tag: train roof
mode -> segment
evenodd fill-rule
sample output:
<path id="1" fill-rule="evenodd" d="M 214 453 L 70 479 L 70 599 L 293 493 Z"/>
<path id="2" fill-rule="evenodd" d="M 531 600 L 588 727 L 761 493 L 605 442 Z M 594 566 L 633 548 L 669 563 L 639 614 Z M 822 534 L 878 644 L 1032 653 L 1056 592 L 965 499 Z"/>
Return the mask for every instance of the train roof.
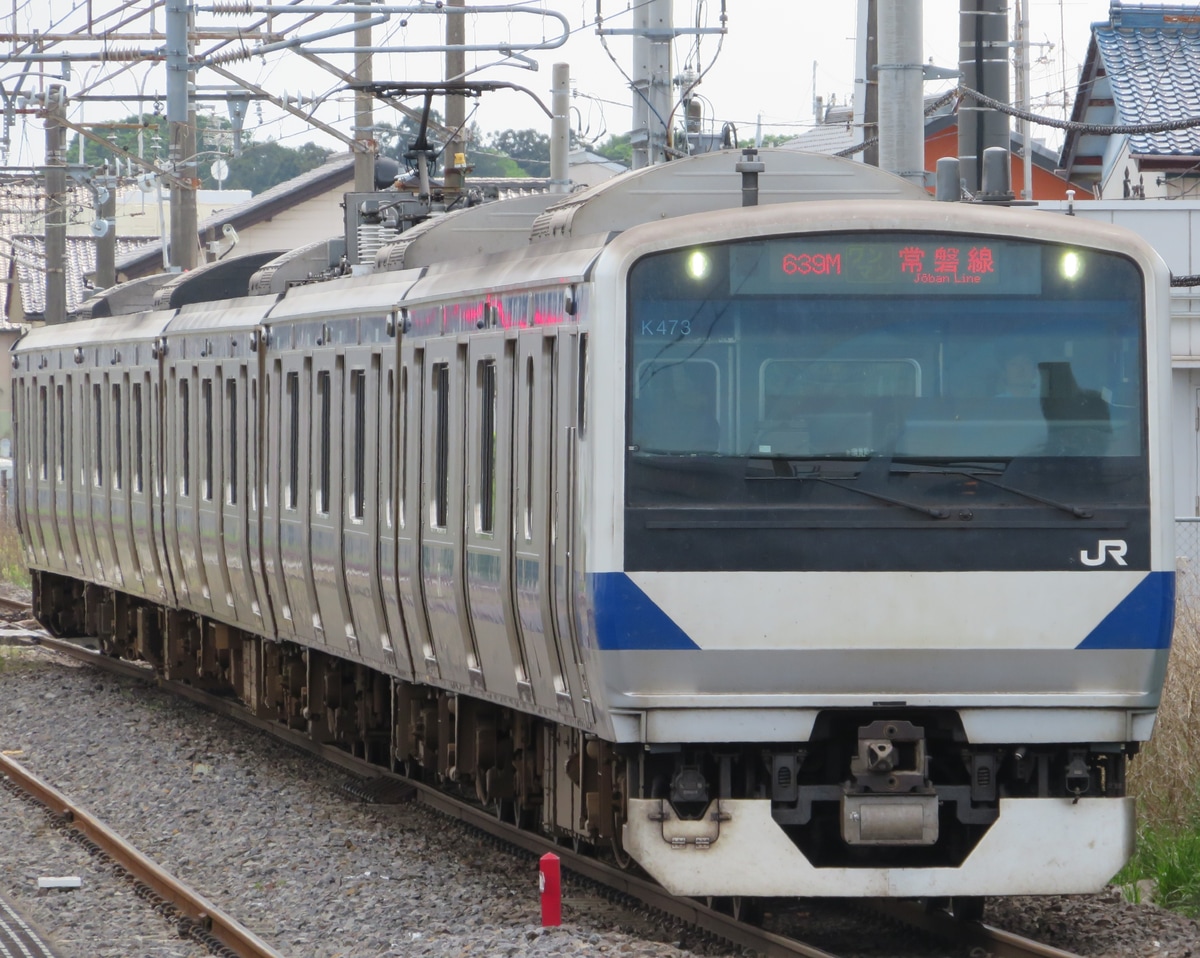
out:
<path id="1" fill-rule="evenodd" d="M 547 209 L 533 224 L 530 240 L 536 242 L 561 236 L 621 232 L 634 226 L 695 213 L 743 207 L 742 177 L 735 167 L 745 158 L 741 152 L 729 150 L 699 155 L 618 175 L 582 192 L 573 194 Z M 868 199 L 880 201 L 903 200 L 933 200 L 924 188 L 891 173 L 847 159 L 783 149 L 763 149 L 754 158 L 764 167 L 758 175 L 757 205 L 813 201 Z"/>
<path id="2" fill-rule="evenodd" d="M 282 299 L 271 310 L 268 322 L 318 319 L 332 315 L 344 315 L 350 302 L 361 314 L 386 313 L 399 305 L 420 274 L 417 270 L 399 273 L 378 273 L 357 277 L 345 277 L 321 283 L 290 288 Z"/>

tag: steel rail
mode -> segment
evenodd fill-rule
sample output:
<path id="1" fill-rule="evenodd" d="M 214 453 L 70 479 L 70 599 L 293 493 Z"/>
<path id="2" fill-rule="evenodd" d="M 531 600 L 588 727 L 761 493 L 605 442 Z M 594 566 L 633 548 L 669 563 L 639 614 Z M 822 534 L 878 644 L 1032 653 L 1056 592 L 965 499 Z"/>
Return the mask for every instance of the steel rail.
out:
<path id="1" fill-rule="evenodd" d="M 147 886 L 160 898 L 171 903 L 181 914 L 195 922 L 208 934 L 243 958 L 284 958 L 280 954 L 207 899 L 183 884 L 81 807 L 13 759 L 0 754 L 0 773 L 99 848 L 120 865 L 137 881 Z"/>

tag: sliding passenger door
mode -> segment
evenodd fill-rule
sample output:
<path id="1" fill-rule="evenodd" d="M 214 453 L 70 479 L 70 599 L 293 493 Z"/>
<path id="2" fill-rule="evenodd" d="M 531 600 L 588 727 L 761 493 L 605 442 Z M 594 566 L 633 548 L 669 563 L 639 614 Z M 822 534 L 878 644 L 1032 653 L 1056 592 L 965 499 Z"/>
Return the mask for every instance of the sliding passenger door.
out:
<path id="1" fill-rule="evenodd" d="M 513 390 L 516 344 L 497 335 L 490 338 L 472 337 L 468 351 L 466 403 L 466 512 L 465 535 L 467 601 L 471 624 L 481 655 L 485 681 L 489 691 L 515 700 L 532 701 L 533 695 L 525 653 L 519 638 L 512 583 L 513 555 L 511 547 L 512 511 Z"/>
<path id="2" fill-rule="evenodd" d="M 84 562 L 76 531 L 75 517 L 72 505 L 73 446 L 74 412 L 72 405 L 73 376 L 60 374 L 53 383 L 54 429 L 54 516 L 64 554 L 64 569 L 68 574 L 78 576 L 84 572 Z"/>
<path id="3" fill-rule="evenodd" d="M 385 619 L 384 624 L 395 651 L 393 666 L 396 674 L 411 679 L 414 673 L 411 648 L 404 619 L 399 588 L 398 542 L 401 504 L 400 483 L 405 461 L 402 451 L 405 435 L 406 396 L 402 386 L 403 371 L 397 364 L 397 350 L 395 344 L 382 355 L 381 387 L 375 400 L 378 411 L 380 442 L 378 453 L 374 458 L 378 487 L 378 517 L 376 546 L 380 594 Z"/>
<path id="4" fill-rule="evenodd" d="M 153 401 L 155 386 L 149 373 L 134 371 L 128 384 L 129 398 L 128 428 L 129 440 L 128 497 L 130 513 L 130 530 L 134 560 L 141 581 L 143 593 L 161 602 L 167 599 L 167 591 L 157 546 L 160 539 L 153 513 L 154 491 L 154 476 L 151 453 L 152 438 L 154 434 Z"/>
<path id="5" fill-rule="evenodd" d="M 313 370 L 312 359 L 298 351 L 284 354 L 280 366 L 282 377 L 282 429 L 279 467 L 282 473 L 278 509 L 278 533 L 279 567 L 286 591 L 279 593 L 284 600 L 281 617 L 290 621 L 297 638 L 306 643 L 324 644 L 323 628 L 315 605 L 308 517 L 311 510 L 312 480 L 314 471 Z"/>
<path id="6" fill-rule="evenodd" d="M 554 540 L 553 431 L 555 424 L 554 336 L 539 328 L 521 331 L 517 340 L 516 377 L 513 512 L 513 548 L 514 583 L 520 633 L 537 705 L 573 714 L 572 689 L 568 679 L 567 662 L 557 632 L 553 597 L 554 581 Z"/>
<path id="7" fill-rule="evenodd" d="M 576 566 L 579 515 L 578 492 L 578 446 L 583 419 L 582 396 L 582 374 L 586 356 L 586 338 L 574 330 L 558 329 L 553 361 L 554 394 L 551 446 L 552 494 L 550 498 L 553 574 L 551 589 L 556 634 L 572 691 L 576 718 L 592 722 L 593 714 L 579 639 L 580 623 L 578 613 L 582 583 L 577 580 Z"/>
<path id="8" fill-rule="evenodd" d="M 309 504 L 309 515 L 312 581 L 324 642 L 330 649 L 355 659 L 361 659 L 360 641 L 352 622 L 345 593 L 344 558 L 342 543 L 343 518 L 346 502 L 344 494 L 345 484 L 341 468 L 343 457 L 342 401 L 345 394 L 345 359 L 341 354 L 317 352 L 312 359 L 314 379 L 313 406 L 314 422 L 312 459 L 313 486 Z"/>
<path id="9" fill-rule="evenodd" d="M 422 576 L 421 549 L 426 496 L 423 481 L 429 451 L 423 447 L 423 439 L 426 403 L 426 354 L 423 340 L 402 339 L 399 390 L 397 447 L 400 451 L 397 500 L 397 583 L 412 665 L 417 679 L 434 682 L 440 675 L 439 664 L 431 636 Z"/>
<path id="10" fill-rule="evenodd" d="M 168 409 L 164 431 L 164 448 L 169 451 L 164 464 L 164 509 L 167 553 L 178 598 L 190 610 L 210 613 L 212 606 L 206 572 L 201 557 L 198 501 L 200 489 L 199 422 L 199 372 L 195 365 L 180 361 L 168 367 L 166 405 Z"/>
<path id="11" fill-rule="evenodd" d="M 262 442 L 262 545 L 263 577 L 266 591 L 272 597 L 275 634 L 282 639 L 294 639 L 296 635 L 293 607 L 287 589 L 282 560 L 280 526 L 284 505 L 296 484 L 291 471 L 298 465 L 292 446 L 299 441 L 299 372 L 284 374 L 282 359 L 275 357 L 268 364 L 263 390 L 265 406 Z"/>
<path id="12" fill-rule="evenodd" d="M 345 481 L 342 538 L 344 587 L 361 653 L 365 658 L 391 671 L 395 668 L 396 656 L 384 613 L 377 541 L 383 497 L 377 463 L 388 455 L 388 438 L 381 427 L 379 396 L 381 392 L 381 356 L 378 347 L 356 347 L 346 351 L 347 372 L 339 405 L 343 411 L 343 455 L 340 464 Z"/>
<path id="13" fill-rule="evenodd" d="M 483 672 L 470 621 L 463 586 L 463 553 L 464 378 L 467 348 L 451 340 L 440 339 L 427 342 L 425 353 L 424 382 L 423 444 L 428 453 L 421 466 L 422 509 L 420 515 L 420 571 L 433 652 L 442 679 L 481 689 L 483 685 Z"/>
<path id="14" fill-rule="evenodd" d="M 234 357 L 217 369 L 214 382 L 213 412 L 220 450 L 213 450 L 218 469 L 219 480 L 213 494 L 220 512 L 220 570 L 226 578 L 232 607 L 225 614 L 242 627 L 257 634 L 271 634 L 269 619 L 259 601 L 253 578 L 250 536 L 251 525 L 250 492 L 256 480 L 252 453 L 256 429 L 256 403 L 252 402 L 251 390 L 257 387 L 257 378 L 251 375 L 249 365 L 242 357 Z M 253 518 L 255 546 L 257 552 L 257 516 Z"/>

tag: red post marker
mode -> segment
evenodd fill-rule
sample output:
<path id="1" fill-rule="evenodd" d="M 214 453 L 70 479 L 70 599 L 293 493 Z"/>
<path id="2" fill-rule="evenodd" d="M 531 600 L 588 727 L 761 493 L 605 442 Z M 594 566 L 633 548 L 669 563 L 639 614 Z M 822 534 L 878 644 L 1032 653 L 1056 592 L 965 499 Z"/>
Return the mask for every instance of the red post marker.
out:
<path id="1" fill-rule="evenodd" d="M 560 861 L 559 857 L 552 853 L 547 853 L 541 857 L 539 865 L 539 888 L 541 901 L 542 927 L 553 927 L 560 926 L 562 922 L 562 909 Z"/>

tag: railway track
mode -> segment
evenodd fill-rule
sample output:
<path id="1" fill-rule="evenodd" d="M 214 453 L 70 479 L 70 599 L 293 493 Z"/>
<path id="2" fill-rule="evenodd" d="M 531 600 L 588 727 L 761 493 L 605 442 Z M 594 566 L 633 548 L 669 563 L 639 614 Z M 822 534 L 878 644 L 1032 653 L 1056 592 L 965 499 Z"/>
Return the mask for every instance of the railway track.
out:
<path id="1" fill-rule="evenodd" d="M 280 954 L 218 907 L 159 866 L 98 819 L 10 757 L 0 754 L 0 775 L 5 783 L 42 805 L 53 821 L 67 830 L 91 851 L 102 853 L 134 882 L 139 895 L 146 899 L 170 921 L 175 924 L 180 937 L 194 940 L 206 946 L 211 953 L 239 958 L 284 958 Z"/>
<path id="2" fill-rule="evenodd" d="M 658 886 L 616 866 L 499 820 L 494 812 L 366 762 L 334 747 L 312 741 L 306 734 L 251 715 L 234 702 L 179 683 L 163 680 L 147 667 L 102 655 L 78 642 L 39 636 L 35 643 L 110 672 L 152 682 L 207 709 L 264 732 L 296 748 L 340 768 L 359 781 L 363 793 L 399 788 L 411 789 L 419 801 L 498 840 L 537 856 L 551 851 L 560 857 L 563 869 L 599 886 L 610 894 L 623 895 L 664 916 L 762 956 L 806 956 L 810 958 L 838 958 L 837 954 L 821 947 L 750 924 L 696 900 L 671 896 Z M 1071 953 L 977 923 L 958 921 L 948 914 L 905 902 L 879 900 L 862 904 L 883 923 L 898 923 L 949 946 L 964 955 L 987 955 L 996 958 L 1076 958 Z M 180 913 L 217 927 L 216 910 L 197 895 L 188 900 L 186 891 Z M 238 956 L 273 955 L 272 951 L 256 951 L 250 933 L 243 951 L 235 932 L 221 938 L 222 945 Z M 60 795 L 45 804 L 79 820 L 75 812 L 68 811 Z M 153 883 L 147 882 L 156 894 L 161 894 Z M 14 764 L 5 758 L 3 768 Z"/>

